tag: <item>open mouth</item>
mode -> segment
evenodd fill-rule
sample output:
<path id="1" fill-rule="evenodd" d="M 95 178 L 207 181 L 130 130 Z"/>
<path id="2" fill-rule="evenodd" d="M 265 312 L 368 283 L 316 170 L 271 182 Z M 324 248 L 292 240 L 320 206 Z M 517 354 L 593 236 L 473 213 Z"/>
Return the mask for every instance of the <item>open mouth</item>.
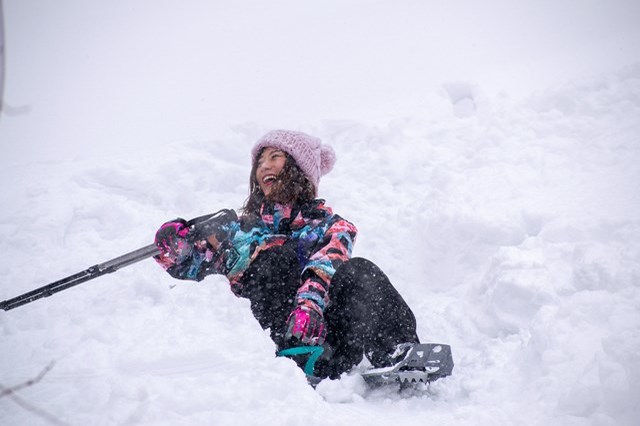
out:
<path id="1" fill-rule="evenodd" d="M 276 175 L 271 174 L 263 177 L 262 182 L 264 184 L 269 185 L 276 181 L 277 178 Z"/>

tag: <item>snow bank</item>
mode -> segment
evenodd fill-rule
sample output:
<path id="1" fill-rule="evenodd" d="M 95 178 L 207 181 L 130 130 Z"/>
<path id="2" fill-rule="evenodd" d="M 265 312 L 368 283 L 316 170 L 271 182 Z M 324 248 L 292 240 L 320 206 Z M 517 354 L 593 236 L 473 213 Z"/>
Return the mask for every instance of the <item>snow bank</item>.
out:
<path id="1" fill-rule="evenodd" d="M 37 384 L 19 391 L 16 397 L 66 424 L 407 424 L 506 425 L 511 424 L 632 425 L 640 416 L 635 399 L 640 392 L 640 205 L 638 185 L 640 181 L 640 67 L 635 67 L 540 93 L 514 107 L 464 81 L 442 87 L 425 97 L 425 110 L 375 126 L 355 121 L 330 121 L 301 127 L 333 144 L 339 158 L 335 170 L 322 181 L 320 192 L 337 211 L 357 224 L 361 231 L 354 255 L 371 258 L 383 268 L 416 312 L 421 340 L 452 344 L 456 365 L 453 376 L 406 396 L 389 390 L 370 392 L 356 375 L 321 384 L 315 392 L 290 360 L 274 358 L 274 346 L 252 317 L 246 302 L 231 295 L 223 278 L 211 276 L 200 284 L 176 282 L 149 260 L 46 299 L 0 314 L 0 384 L 5 387 L 24 383 L 54 361 L 53 369 Z M 0 213 L 1 280 L 0 299 L 6 299 L 149 243 L 159 223 L 177 216 L 190 217 L 241 204 L 246 192 L 249 147 L 267 126 L 248 122 L 210 140 L 178 142 L 155 151 L 131 149 L 118 155 L 16 164 L 0 169 L 2 209 Z M 47 419 L 7 395 L 0 399 L 0 424 L 47 424 Z"/>

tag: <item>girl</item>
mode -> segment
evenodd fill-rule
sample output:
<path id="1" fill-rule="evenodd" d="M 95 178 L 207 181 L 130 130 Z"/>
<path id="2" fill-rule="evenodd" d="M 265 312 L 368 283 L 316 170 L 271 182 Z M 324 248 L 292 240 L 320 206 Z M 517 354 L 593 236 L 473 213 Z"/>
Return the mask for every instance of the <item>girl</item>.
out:
<path id="1" fill-rule="evenodd" d="M 382 271 L 374 263 L 362 258 L 350 258 L 358 229 L 353 224 L 334 213 L 317 194 L 320 177 L 332 170 L 336 158 L 333 150 L 316 138 L 301 132 L 276 130 L 266 134 L 253 146 L 249 193 L 240 218 L 231 209 L 215 215 L 215 224 L 203 231 L 180 219 L 165 223 L 157 232 L 155 241 L 161 252 L 155 260 L 175 278 L 200 281 L 209 274 L 225 274 L 235 295 L 249 299 L 253 314 L 263 328 L 269 330 L 278 350 L 300 346 L 321 345 L 328 349 L 315 366 L 313 375 L 319 378 L 336 378 L 359 363 L 365 355 L 374 367 L 387 367 L 401 361 L 412 345 L 419 342 L 413 313 Z"/>

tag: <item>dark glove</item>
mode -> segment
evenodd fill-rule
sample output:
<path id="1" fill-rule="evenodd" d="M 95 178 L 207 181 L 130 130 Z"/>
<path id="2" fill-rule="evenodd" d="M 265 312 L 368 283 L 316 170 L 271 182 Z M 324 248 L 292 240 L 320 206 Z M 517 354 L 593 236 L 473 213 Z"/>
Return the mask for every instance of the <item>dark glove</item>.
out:
<path id="1" fill-rule="evenodd" d="M 324 320 L 322 314 L 306 306 L 298 306 L 289 316 L 287 323 L 287 330 L 285 336 L 285 341 L 291 346 L 296 346 L 300 343 L 308 345 L 322 345 L 325 341 L 327 332 Z"/>
<path id="2" fill-rule="evenodd" d="M 189 225 L 193 225 L 194 240 L 204 240 L 213 237 L 220 243 L 229 238 L 229 225 L 233 222 L 237 222 L 238 218 L 236 213 L 234 210 L 224 209 L 215 213 L 195 218 L 186 223 Z"/>
<path id="3" fill-rule="evenodd" d="M 167 222 L 160 227 L 155 236 L 155 245 L 159 248 L 161 253 L 154 258 L 166 269 L 178 263 L 190 254 L 193 249 L 193 244 L 189 236 L 190 228 L 184 219 L 179 218 L 172 221 Z"/>

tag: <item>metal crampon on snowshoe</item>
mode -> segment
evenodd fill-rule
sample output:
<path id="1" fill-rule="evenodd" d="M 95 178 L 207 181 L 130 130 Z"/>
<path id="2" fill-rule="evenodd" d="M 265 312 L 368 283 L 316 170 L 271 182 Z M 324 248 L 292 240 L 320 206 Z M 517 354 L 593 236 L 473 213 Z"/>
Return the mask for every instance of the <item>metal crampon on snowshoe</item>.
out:
<path id="1" fill-rule="evenodd" d="M 416 383 L 429 383 L 443 377 L 451 375 L 454 366 L 450 345 L 428 343 L 430 344 L 416 344 L 411 347 L 402 361 L 390 367 L 375 368 L 367 370 L 361 373 L 362 377 L 369 386 L 375 387 L 390 384 L 399 383 L 401 386 Z"/>

